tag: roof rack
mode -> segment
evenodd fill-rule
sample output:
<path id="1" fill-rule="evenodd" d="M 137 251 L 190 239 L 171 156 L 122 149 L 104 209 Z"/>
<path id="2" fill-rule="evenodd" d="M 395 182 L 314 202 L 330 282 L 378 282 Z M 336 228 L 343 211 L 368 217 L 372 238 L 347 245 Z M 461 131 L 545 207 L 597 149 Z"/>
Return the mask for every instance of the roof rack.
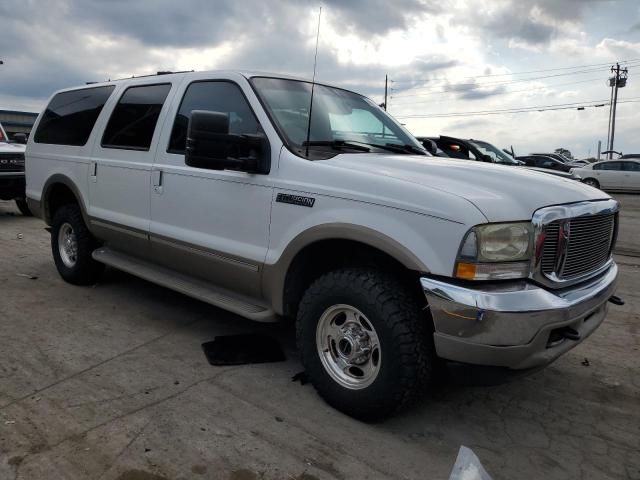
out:
<path id="1" fill-rule="evenodd" d="M 120 78 L 116 79 L 108 79 L 107 82 L 112 82 L 132 79 L 137 78 L 141 78 L 157 76 L 173 74 L 186 73 L 193 72 L 196 70 L 192 70 L 174 71 L 164 70 L 166 71 L 158 71 L 154 74 L 141 75 L 137 76 L 133 75 L 129 77 Z M 97 83 L 99 83 L 95 81 L 85 82 L 87 85 Z"/>

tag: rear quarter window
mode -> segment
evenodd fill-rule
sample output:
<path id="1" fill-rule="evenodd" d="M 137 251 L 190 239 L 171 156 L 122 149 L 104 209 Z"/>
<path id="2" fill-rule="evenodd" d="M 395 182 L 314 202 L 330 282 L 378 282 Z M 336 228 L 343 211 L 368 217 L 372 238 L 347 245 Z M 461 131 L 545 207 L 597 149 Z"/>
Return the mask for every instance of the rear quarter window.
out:
<path id="1" fill-rule="evenodd" d="M 40 121 L 34 136 L 34 142 L 39 143 L 77 146 L 84 146 L 88 139 L 99 115 L 106 102 L 114 89 L 114 85 L 96 87 L 57 93 L 47 107 Z"/>
<path id="2" fill-rule="evenodd" d="M 105 130 L 102 140 L 102 146 L 106 148 L 117 148 L 149 151 L 159 116 L 167 96 L 171 88 L 171 84 L 155 84 L 130 87 L 124 92 L 113 111 Z"/>

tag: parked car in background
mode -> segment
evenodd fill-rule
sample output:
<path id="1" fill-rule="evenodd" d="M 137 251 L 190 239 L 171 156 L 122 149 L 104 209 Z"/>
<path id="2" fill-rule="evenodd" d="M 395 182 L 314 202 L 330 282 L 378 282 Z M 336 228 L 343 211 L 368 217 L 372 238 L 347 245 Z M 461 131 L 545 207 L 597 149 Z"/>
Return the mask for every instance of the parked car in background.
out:
<path id="1" fill-rule="evenodd" d="M 573 160 L 569 165 L 574 167 L 578 167 L 592 163 L 598 161 L 597 159 L 576 159 L 578 160 Z"/>
<path id="2" fill-rule="evenodd" d="M 522 161 L 528 166 L 560 171 L 564 172 L 568 172 L 571 170 L 572 166 L 557 159 L 552 157 L 540 155 L 530 155 L 526 156 L 519 156 L 515 158 Z"/>
<path id="3" fill-rule="evenodd" d="M 10 143 L 4 129 L 0 123 L 0 200 L 14 200 L 21 213 L 26 216 L 30 216 L 31 214 L 26 201 L 25 188 L 25 145 L 17 143 Z"/>
<path id="4" fill-rule="evenodd" d="M 424 147 L 431 155 L 439 157 L 449 157 L 442 149 L 438 147 L 437 143 L 435 142 L 434 138 L 428 137 L 415 137 L 420 141 Z"/>
<path id="5" fill-rule="evenodd" d="M 563 155 L 556 153 L 531 153 L 528 155 L 533 156 L 541 156 L 553 158 L 564 163 L 570 163 L 574 160 L 568 158 Z"/>
<path id="6" fill-rule="evenodd" d="M 572 173 L 580 177 L 582 182 L 591 186 L 605 190 L 618 191 L 640 191 L 640 158 L 636 159 L 614 160 L 607 160 L 572 169 Z"/>
<path id="7" fill-rule="evenodd" d="M 578 178 L 567 171 L 545 169 L 533 166 L 526 166 L 524 162 L 513 157 L 508 153 L 487 142 L 478 140 L 466 140 L 458 138 L 445 136 L 438 137 L 417 137 L 423 144 L 427 150 L 435 156 L 456 158 L 468 160 L 473 160 L 500 164 L 512 166 L 525 166 L 529 169 L 569 179 L 577 180 Z M 431 149 L 432 144 L 437 145 L 437 153 L 434 153 Z"/>

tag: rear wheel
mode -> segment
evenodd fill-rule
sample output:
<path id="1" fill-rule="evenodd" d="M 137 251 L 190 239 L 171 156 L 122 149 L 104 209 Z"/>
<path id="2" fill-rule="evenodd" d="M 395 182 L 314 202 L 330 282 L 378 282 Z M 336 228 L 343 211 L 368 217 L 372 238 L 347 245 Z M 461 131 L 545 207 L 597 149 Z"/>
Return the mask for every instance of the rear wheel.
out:
<path id="1" fill-rule="evenodd" d="M 17 207 L 23 216 L 29 217 L 33 215 L 28 206 L 26 199 L 21 198 L 19 199 L 15 199 L 15 202 Z"/>
<path id="2" fill-rule="evenodd" d="M 418 302 L 399 281 L 392 276 L 375 270 L 351 268 L 336 271 L 323 275 L 309 287 L 300 304 L 297 321 L 297 339 L 303 363 L 311 382 L 322 397 L 331 405 L 347 414 L 365 421 L 379 420 L 394 414 L 420 395 L 430 378 L 435 359 L 431 325 Z"/>
<path id="3" fill-rule="evenodd" d="M 56 211 L 52 222 L 51 241 L 53 257 L 58 271 L 64 280 L 70 283 L 78 285 L 88 285 L 96 283 L 105 266 L 92 258 L 92 253 L 98 245 L 86 226 L 78 205 L 70 204 L 62 207 Z"/>
<path id="4" fill-rule="evenodd" d="M 600 184 L 599 183 L 596 179 L 592 178 L 587 178 L 583 180 L 583 183 L 592 187 L 596 188 L 600 188 Z"/>

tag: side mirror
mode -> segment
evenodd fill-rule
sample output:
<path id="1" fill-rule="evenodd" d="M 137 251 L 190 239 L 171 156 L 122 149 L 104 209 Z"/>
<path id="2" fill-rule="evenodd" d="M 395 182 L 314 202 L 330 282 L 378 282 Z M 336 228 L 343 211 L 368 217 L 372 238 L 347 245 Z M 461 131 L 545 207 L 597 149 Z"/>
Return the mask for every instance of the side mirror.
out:
<path id="1" fill-rule="evenodd" d="M 233 170 L 264 174 L 270 173 L 270 153 L 269 142 L 264 134 L 235 134 L 229 133 L 229 117 L 228 113 L 198 110 L 193 110 L 189 121 L 187 135 L 185 157 L 185 163 L 190 166 L 200 168 L 216 170 Z"/>
<path id="2" fill-rule="evenodd" d="M 437 147 L 436 143 L 432 140 L 428 139 L 424 139 L 423 138 L 422 143 L 424 147 L 431 155 L 436 156 L 437 154 Z"/>
<path id="3" fill-rule="evenodd" d="M 27 142 L 27 137 L 25 133 L 17 133 L 13 135 L 13 140 L 17 143 L 22 144 L 26 144 Z"/>

